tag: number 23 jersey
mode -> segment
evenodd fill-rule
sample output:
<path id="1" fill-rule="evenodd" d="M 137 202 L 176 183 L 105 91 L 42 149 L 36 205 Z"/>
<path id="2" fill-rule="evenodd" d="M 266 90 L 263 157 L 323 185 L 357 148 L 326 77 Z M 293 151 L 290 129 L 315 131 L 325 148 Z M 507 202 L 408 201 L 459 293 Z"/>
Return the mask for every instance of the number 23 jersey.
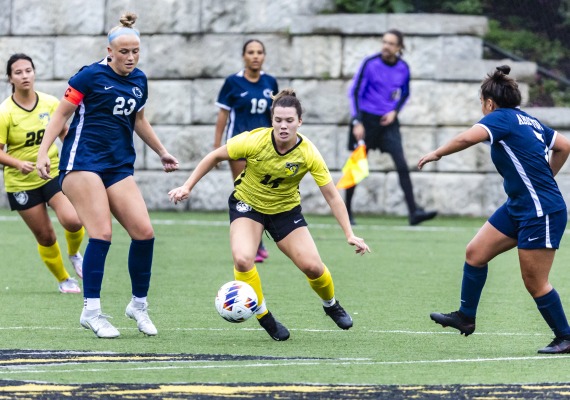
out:
<path id="1" fill-rule="evenodd" d="M 105 59 L 100 62 L 84 67 L 69 80 L 69 87 L 64 98 L 71 97 L 71 90 L 79 91 L 83 97 L 79 103 L 62 148 L 60 170 L 74 170 L 126 172 L 133 173 L 136 155 L 133 140 L 136 115 L 145 105 L 148 95 L 147 79 L 144 73 L 136 68 L 126 77 L 114 72 Z"/>

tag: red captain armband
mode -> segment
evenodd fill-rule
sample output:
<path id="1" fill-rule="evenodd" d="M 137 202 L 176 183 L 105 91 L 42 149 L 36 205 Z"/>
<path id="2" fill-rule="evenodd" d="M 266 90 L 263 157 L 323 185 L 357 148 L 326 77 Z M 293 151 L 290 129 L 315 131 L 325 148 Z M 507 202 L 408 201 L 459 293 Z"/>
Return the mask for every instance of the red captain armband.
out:
<path id="1" fill-rule="evenodd" d="M 76 106 L 80 104 L 84 97 L 84 95 L 80 92 L 70 86 L 69 86 L 66 91 L 64 95 L 64 98 L 68 101 Z"/>

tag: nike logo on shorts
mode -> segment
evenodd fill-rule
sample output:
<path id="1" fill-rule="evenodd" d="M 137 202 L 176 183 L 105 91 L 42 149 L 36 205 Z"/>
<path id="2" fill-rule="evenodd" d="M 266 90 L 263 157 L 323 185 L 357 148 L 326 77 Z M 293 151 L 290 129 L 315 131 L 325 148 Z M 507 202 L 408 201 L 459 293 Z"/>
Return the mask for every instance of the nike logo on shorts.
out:
<path id="1" fill-rule="evenodd" d="M 298 219 L 300 220 L 294 220 L 294 223 L 297 224 L 302 221 L 304 220 L 302 219 Z"/>

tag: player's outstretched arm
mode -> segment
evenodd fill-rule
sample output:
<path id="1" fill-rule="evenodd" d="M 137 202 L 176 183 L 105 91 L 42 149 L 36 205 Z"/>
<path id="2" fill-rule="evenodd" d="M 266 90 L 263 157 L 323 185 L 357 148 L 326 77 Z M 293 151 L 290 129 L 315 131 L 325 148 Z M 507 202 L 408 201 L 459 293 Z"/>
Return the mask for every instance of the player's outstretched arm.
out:
<path id="1" fill-rule="evenodd" d="M 372 252 L 368 246 L 364 241 L 364 239 L 357 237 L 353 233 L 346 207 L 340 195 L 333 182 L 332 181 L 327 184 L 320 187 L 321 192 L 329 205 L 333 214 L 344 232 L 347 239 L 348 244 L 356 247 L 355 253 L 363 255 L 367 252 Z"/>
<path id="2" fill-rule="evenodd" d="M 188 198 L 190 193 L 195 185 L 213 168 L 220 162 L 226 160 L 230 160 L 226 145 L 224 145 L 206 155 L 198 164 L 185 183 L 181 186 L 170 190 L 168 194 L 171 202 L 177 203 Z"/>

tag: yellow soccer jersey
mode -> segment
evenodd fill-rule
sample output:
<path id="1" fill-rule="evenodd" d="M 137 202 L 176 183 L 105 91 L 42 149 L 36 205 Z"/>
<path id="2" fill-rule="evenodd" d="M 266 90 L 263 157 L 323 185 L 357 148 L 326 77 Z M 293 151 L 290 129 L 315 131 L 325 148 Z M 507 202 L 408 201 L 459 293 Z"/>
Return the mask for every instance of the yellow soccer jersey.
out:
<path id="1" fill-rule="evenodd" d="M 60 102 L 54 97 L 37 91 L 38 101 L 33 110 L 29 111 L 25 110 L 16 104 L 10 96 L 0 106 L 0 143 L 4 144 L 4 150 L 13 157 L 24 161 L 36 162 L 38 151 L 46 128 L 51 116 Z M 44 185 L 46 181 L 40 178 L 35 171 L 25 175 L 15 168 L 4 165 L 4 176 L 5 188 L 7 192 L 17 192 L 35 189 Z M 48 154 L 51 161 L 51 176 L 55 177 L 58 173 L 59 156 L 57 148 L 55 144 L 50 147 Z"/>
<path id="2" fill-rule="evenodd" d="M 322 156 L 312 142 L 300 134 L 298 143 L 285 154 L 279 154 L 274 145 L 272 128 L 261 128 L 248 132 L 242 133 L 230 139 L 227 143 L 228 153 L 232 159 L 246 158 L 247 163 L 245 169 L 235 181 L 235 197 L 251 206 L 256 210 L 265 214 L 274 214 L 287 211 L 300 204 L 299 184 L 306 173 L 310 172 L 318 186 L 324 186 L 333 180 Z"/>

